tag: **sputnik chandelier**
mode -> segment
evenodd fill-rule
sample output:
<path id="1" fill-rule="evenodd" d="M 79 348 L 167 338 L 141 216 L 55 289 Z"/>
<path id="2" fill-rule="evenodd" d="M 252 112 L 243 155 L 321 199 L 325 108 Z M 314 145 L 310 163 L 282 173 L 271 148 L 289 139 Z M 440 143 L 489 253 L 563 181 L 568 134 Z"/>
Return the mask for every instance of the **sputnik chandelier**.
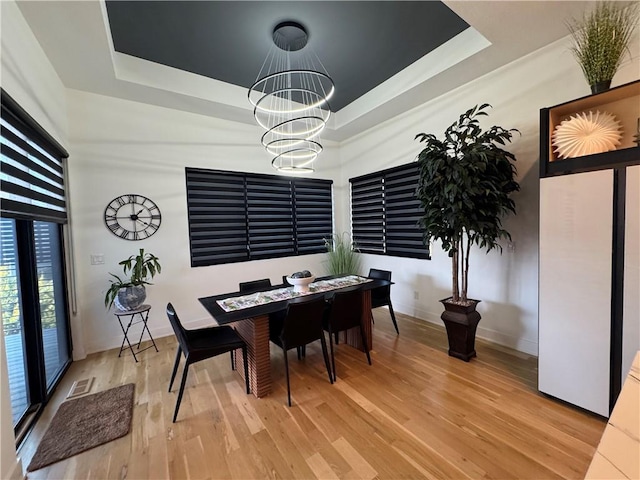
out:
<path id="1" fill-rule="evenodd" d="M 309 48 L 302 51 L 307 44 L 308 35 L 304 27 L 298 23 L 289 21 L 278 24 L 274 29 L 272 45 L 254 84 L 249 88 L 248 99 L 254 107 L 254 118 L 265 131 L 260 141 L 269 154 L 273 155 L 272 166 L 282 173 L 305 173 L 314 172 L 313 163 L 323 148 L 320 142 L 320 134 L 325 127 L 330 115 L 330 109 L 328 101 L 335 91 L 334 84 L 317 55 Z"/>

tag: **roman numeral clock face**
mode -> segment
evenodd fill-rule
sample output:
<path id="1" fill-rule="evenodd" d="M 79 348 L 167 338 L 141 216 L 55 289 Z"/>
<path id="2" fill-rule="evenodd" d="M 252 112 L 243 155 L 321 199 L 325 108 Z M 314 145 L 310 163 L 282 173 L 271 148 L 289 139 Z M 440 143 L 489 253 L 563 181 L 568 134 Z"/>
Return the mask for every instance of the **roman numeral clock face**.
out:
<path id="1" fill-rule="evenodd" d="M 115 235 L 123 239 L 132 241 L 145 239 L 154 234 L 159 228 L 161 221 L 161 214 L 159 209 L 153 201 L 141 195 L 133 194 L 126 194 L 118 197 L 111 201 L 107 206 L 104 213 L 104 218 L 107 228 Z"/>

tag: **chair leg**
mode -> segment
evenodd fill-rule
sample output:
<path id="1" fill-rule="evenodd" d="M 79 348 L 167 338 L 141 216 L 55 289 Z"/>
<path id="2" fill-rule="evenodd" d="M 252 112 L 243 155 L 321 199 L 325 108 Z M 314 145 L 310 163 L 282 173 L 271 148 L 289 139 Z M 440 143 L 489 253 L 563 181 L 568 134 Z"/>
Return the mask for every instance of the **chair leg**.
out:
<path id="1" fill-rule="evenodd" d="M 180 359 L 182 352 L 180 345 L 178 345 L 173 369 L 172 373 L 169 387 L 168 391 L 171 392 L 171 390 L 177 371 Z"/>
<path id="2" fill-rule="evenodd" d="M 333 382 L 337 381 L 335 363 L 333 340 L 332 334 L 331 327 L 329 327 L 330 350 L 331 361 L 333 376 Z M 336 333 L 336 337 L 337 339 L 337 335 Z"/>
<path id="3" fill-rule="evenodd" d="M 290 382 L 289 373 L 288 359 L 286 347 L 283 347 L 284 360 L 285 364 L 286 381 L 287 385 L 288 405 L 290 408 L 291 406 Z"/>
<path id="4" fill-rule="evenodd" d="M 331 384 L 333 384 L 333 380 L 331 368 L 329 360 L 329 357 L 327 349 L 325 337 L 323 331 L 321 338 L 320 337 L 321 342 L 322 350 L 326 368 L 329 378 Z"/>
<path id="5" fill-rule="evenodd" d="M 247 347 L 243 345 L 242 351 L 244 367 L 244 371 L 246 387 L 246 393 L 249 394 L 251 393 L 250 388 L 250 383 L 248 366 Z"/>
<path id="6" fill-rule="evenodd" d="M 234 354 L 235 350 L 231 350 L 230 352 L 231 362 L 231 369 L 234 370 L 235 370 Z"/>
<path id="7" fill-rule="evenodd" d="M 173 423 L 175 423 L 177 418 L 178 413 L 182 398 L 188 374 L 189 362 L 188 357 L 185 362 L 181 383 L 176 403 L 173 419 Z"/>
<path id="8" fill-rule="evenodd" d="M 389 310 L 392 320 L 393 324 L 398 335 L 399 335 L 399 331 L 396 319 L 394 312 L 393 307 L 390 300 L 389 301 L 389 305 L 388 303 Z"/>
<path id="9" fill-rule="evenodd" d="M 302 358 L 302 347 L 296 347 L 297 355 L 298 360 L 300 361 Z"/>

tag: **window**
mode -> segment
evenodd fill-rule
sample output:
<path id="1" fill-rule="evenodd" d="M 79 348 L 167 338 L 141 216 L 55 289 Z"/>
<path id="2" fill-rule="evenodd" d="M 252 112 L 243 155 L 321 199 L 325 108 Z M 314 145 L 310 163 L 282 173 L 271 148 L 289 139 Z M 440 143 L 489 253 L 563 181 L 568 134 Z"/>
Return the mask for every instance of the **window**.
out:
<path id="1" fill-rule="evenodd" d="M 421 216 L 420 202 L 414 197 L 419 175 L 418 166 L 416 162 L 350 179 L 351 187 L 351 212 L 353 237 L 361 252 L 393 256 L 429 259 L 428 247 L 423 244 L 422 230 L 418 225 L 418 221 Z"/>
<path id="2" fill-rule="evenodd" d="M 215 170 L 186 168 L 188 218 L 192 267 L 325 252 L 324 239 L 332 236 L 332 181 L 326 180 L 287 177 Z"/>
<path id="3" fill-rule="evenodd" d="M 67 295 L 64 270 L 63 227 L 67 220 L 64 184 L 64 159 L 69 155 L 3 90 L 1 96 L 1 161 L 0 254 L 0 303 L 2 307 L 2 322 L 7 360 L 14 429 L 23 433 L 44 405 L 71 361 L 71 347 L 66 299 Z"/>

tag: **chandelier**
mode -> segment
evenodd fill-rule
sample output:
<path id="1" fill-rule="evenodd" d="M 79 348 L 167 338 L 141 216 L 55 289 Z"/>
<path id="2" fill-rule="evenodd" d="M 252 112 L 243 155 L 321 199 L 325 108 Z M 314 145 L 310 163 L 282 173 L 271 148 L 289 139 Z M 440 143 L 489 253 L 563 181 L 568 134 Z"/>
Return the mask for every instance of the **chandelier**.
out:
<path id="1" fill-rule="evenodd" d="M 304 27 L 297 22 L 287 21 L 277 25 L 273 32 L 273 43 L 253 85 L 249 88 L 248 97 L 254 108 L 254 116 L 256 121 L 265 131 L 260 141 L 269 154 L 273 155 L 272 166 L 282 173 L 305 173 L 314 172 L 313 163 L 323 148 L 319 138 L 330 115 L 330 109 L 328 101 L 335 91 L 334 84 L 317 55 L 308 48 L 301 52 L 307 44 L 308 35 Z"/>

